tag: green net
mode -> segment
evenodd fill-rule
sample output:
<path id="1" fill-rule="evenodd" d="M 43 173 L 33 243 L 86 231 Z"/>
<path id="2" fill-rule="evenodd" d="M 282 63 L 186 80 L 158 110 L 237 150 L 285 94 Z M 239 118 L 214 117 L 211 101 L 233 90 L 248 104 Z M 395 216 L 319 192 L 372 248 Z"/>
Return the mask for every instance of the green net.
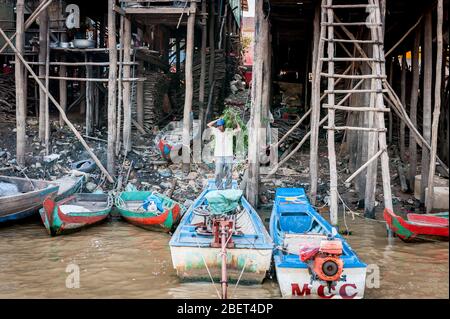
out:
<path id="1" fill-rule="evenodd" d="M 232 189 L 225 190 L 216 190 L 208 192 L 205 196 L 207 200 L 212 214 L 224 214 L 233 212 L 238 206 L 243 193 L 242 190 Z"/>

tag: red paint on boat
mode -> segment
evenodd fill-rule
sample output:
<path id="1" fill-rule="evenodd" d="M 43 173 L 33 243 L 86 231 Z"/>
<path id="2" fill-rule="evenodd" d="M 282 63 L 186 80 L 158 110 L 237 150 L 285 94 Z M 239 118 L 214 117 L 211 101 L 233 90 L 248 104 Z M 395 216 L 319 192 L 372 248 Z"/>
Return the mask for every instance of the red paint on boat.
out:
<path id="1" fill-rule="evenodd" d="M 44 201 L 43 204 L 43 208 L 48 220 L 48 224 L 51 226 L 53 223 L 53 213 L 55 206 L 56 205 L 54 201 L 51 197 L 47 197 Z"/>
<path id="2" fill-rule="evenodd" d="M 416 223 L 420 223 L 427 224 L 435 226 L 448 227 L 449 225 L 449 219 L 447 218 L 436 216 L 432 216 L 425 214 L 419 214 L 409 213 L 411 214 L 407 214 L 408 221 Z"/>

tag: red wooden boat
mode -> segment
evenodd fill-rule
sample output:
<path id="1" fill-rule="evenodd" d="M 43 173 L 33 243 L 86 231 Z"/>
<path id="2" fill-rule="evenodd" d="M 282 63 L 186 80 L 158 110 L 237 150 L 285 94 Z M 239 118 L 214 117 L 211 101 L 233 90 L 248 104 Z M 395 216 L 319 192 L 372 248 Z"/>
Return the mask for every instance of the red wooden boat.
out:
<path id="1" fill-rule="evenodd" d="M 448 219 L 446 226 L 441 222 L 433 222 L 433 218 L 428 218 L 427 219 L 425 215 L 426 223 L 423 218 L 422 221 L 416 221 L 406 220 L 401 217 L 397 215 L 391 210 L 386 208 L 384 211 L 384 218 L 387 223 L 389 228 L 395 233 L 395 235 L 404 241 L 413 241 L 422 237 L 432 236 L 444 238 L 448 239 L 449 234 Z"/>
<path id="2" fill-rule="evenodd" d="M 448 215 L 440 214 L 418 214 L 410 213 L 408 214 L 407 215 L 408 221 L 418 223 L 437 225 L 445 227 L 449 227 L 449 222 Z M 446 216 L 448 217 L 443 217 Z"/>

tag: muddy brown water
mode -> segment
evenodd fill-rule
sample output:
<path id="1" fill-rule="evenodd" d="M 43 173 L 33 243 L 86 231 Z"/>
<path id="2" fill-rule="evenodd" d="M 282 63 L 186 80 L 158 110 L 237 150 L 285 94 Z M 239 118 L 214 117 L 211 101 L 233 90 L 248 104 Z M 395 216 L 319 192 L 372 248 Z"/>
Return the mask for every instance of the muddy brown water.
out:
<path id="1" fill-rule="evenodd" d="M 148 231 L 131 225 L 114 217 L 102 224 L 70 235 L 50 238 L 37 218 L 19 224 L 9 225 L 0 227 L 0 298 L 218 298 L 212 283 L 180 283 L 172 266 L 169 245 L 170 235 Z M 366 289 L 365 298 L 449 298 L 449 242 L 429 242 L 413 244 L 406 244 L 397 239 L 389 240 L 386 236 L 386 229 L 384 223 L 347 218 L 347 225 L 353 234 L 347 237 L 350 244 L 364 262 L 378 265 L 380 272 L 380 288 Z M 275 279 L 267 279 L 262 285 L 240 286 L 235 290 L 234 285 L 230 285 L 229 295 L 234 298 L 280 298 L 278 286 Z M 72 264 L 78 265 L 80 272 L 80 287 L 70 289 L 65 286 Z M 262 212 L 263 217 L 267 222 L 268 212 Z"/>

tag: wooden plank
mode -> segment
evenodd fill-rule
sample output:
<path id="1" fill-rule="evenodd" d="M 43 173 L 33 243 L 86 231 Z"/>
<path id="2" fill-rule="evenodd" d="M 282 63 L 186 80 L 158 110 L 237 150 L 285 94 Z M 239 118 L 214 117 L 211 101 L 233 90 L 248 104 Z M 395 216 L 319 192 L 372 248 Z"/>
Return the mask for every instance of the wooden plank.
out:
<path id="1" fill-rule="evenodd" d="M 155 15 L 159 14 L 163 15 L 170 14 L 176 15 L 185 14 L 189 15 L 194 14 L 195 16 L 196 10 L 194 9 L 187 9 L 175 7 L 147 7 L 137 8 L 129 7 L 124 9 L 126 15 L 141 14 L 149 15 L 153 14 Z M 195 19 L 194 22 L 195 24 Z"/>

